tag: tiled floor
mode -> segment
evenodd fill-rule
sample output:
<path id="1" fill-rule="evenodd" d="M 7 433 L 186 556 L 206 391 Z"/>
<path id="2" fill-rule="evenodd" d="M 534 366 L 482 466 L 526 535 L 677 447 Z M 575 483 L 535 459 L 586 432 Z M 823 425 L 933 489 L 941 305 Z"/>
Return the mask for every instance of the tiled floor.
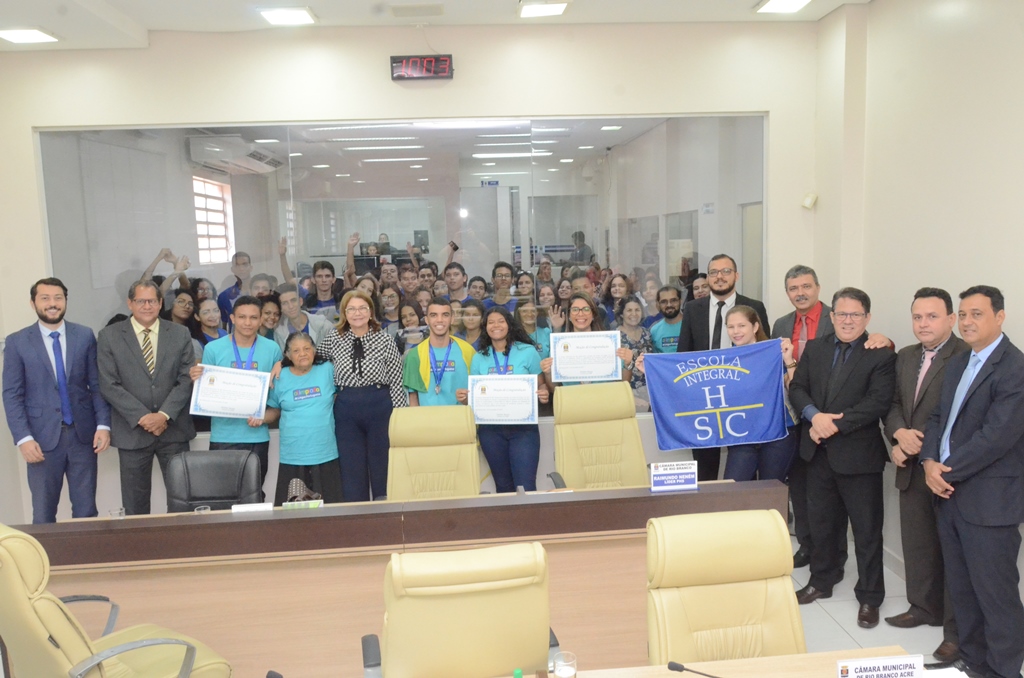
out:
<path id="1" fill-rule="evenodd" d="M 942 628 L 926 626 L 909 629 L 900 629 L 885 624 L 884 617 L 898 614 L 907 610 L 909 606 L 906 598 L 905 581 L 887 568 L 885 574 L 886 598 L 880 610 L 880 624 L 873 629 L 862 629 L 856 624 L 858 605 L 853 590 L 857 577 L 856 566 L 852 543 L 843 581 L 835 587 L 831 598 L 800 606 L 808 652 L 827 651 L 864 647 L 899 645 L 911 654 L 923 654 L 925 663 L 936 661 L 930 655 L 942 641 Z M 794 585 L 798 589 L 806 585 L 810 576 L 808 567 L 793 570 Z"/>

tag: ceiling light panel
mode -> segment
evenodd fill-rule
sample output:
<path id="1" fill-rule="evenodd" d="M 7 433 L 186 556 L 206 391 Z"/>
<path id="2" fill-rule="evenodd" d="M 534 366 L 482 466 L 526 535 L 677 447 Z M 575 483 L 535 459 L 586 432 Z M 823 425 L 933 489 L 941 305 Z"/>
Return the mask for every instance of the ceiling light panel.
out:
<path id="1" fill-rule="evenodd" d="M 344 150 L 349 151 L 376 151 L 399 150 L 411 150 L 424 148 L 424 145 L 401 145 L 397 146 L 363 146 L 345 147 Z"/>
<path id="2" fill-rule="evenodd" d="M 403 137 L 369 137 L 361 138 L 357 137 L 353 138 L 331 138 L 327 141 L 334 142 L 345 142 L 349 143 L 364 142 L 381 142 L 404 141 L 409 141 L 418 140 L 418 137 L 412 136 L 405 136 Z"/>
<path id="3" fill-rule="evenodd" d="M 521 1 L 519 7 L 519 14 L 520 18 L 535 18 L 559 16 L 565 12 L 568 2 L 529 2 Z"/>
<path id="4" fill-rule="evenodd" d="M 260 12 L 266 21 L 271 24 L 277 26 L 287 26 L 310 25 L 316 23 L 316 18 L 310 9 L 305 7 L 299 7 L 297 8 L 280 8 L 264 10 Z"/>
<path id="5" fill-rule="evenodd" d="M 551 156 L 553 153 L 544 151 L 534 151 L 530 152 L 491 153 L 480 153 L 471 155 L 473 158 L 482 159 L 518 158 Z"/>
<path id="6" fill-rule="evenodd" d="M 37 29 L 12 29 L 10 30 L 0 30 L 0 39 L 16 44 L 35 44 L 42 43 L 57 42 L 57 38 Z"/>
<path id="7" fill-rule="evenodd" d="M 411 158 L 368 158 L 360 161 L 366 163 L 377 162 L 416 162 L 430 160 L 426 157 L 413 157 Z"/>
<path id="8" fill-rule="evenodd" d="M 810 0 L 766 0 L 757 10 L 758 13 L 770 13 L 789 14 L 798 12 L 810 2 Z"/>

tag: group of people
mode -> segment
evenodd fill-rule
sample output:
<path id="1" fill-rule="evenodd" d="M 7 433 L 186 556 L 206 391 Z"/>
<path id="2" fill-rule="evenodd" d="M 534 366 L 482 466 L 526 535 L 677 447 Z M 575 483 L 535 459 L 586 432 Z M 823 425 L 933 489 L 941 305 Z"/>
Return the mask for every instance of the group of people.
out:
<path id="1" fill-rule="evenodd" d="M 197 429 L 188 413 L 192 385 L 207 364 L 271 372 L 273 383 L 265 419 L 211 419 L 211 449 L 246 448 L 256 452 L 266 477 L 271 424 L 280 428 L 280 463 L 275 501 L 283 502 L 290 479 L 300 478 L 329 502 L 380 500 L 386 494 L 390 414 L 398 407 L 466 404 L 469 375 L 536 374 L 538 403 L 548 405 L 556 388 L 574 387 L 551 380 L 550 333 L 620 331 L 622 378 L 632 384 L 639 409 L 647 407 L 643 356 L 648 353 L 718 350 L 781 338 L 789 433 L 781 441 L 728 448 L 724 477 L 737 480 L 774 478 L 789 483 L 798 542 L 794 566 L 810 566 L 810 582 L 795 594 L 802 605 L 828 596 L 843 577 L 848 525 L 854 530 L 860 627 L 874 628 L 885 593 L 882 562 L 883 470 L 890 459 L 896 464 L 910 609 L 885 621 L 895 626 L 944 625 L 944 640 L 935 654 L 942 661 L 959 661 L 980 675 L 1016 676 L 1024 659 L 1024 612 L 1017 589 L 1018 526 L 1024 519 L 1024 419 L 1015 415 L 1024 405 L 1024 355 L 1000 332 L 1005 313 L 1000 290 L 982 285 L 961 292 L 958 313 L 945 290 L 923 287 L 911 302 L 911 321 L 917 343 L 898 352 L 885 335 L 867 333 L 872 301 L 861 289 L 843 288 L 825 305 L 815 270 L 799 265 L 786 272 L 784 289 L 795 310 L 771 324 L 762 302 L 738 294 L 739 269 L 732 256 L 712 256 L 705 273 L 690 275 L 685 288 L 661 284 L 654 273 L 639 268 L 625 274 L 567 263 L 556 281 L 549 258 L 527 272 L 499 260 L 491 267 L 490 281 L 470 277 L 451 251 L 442 269 L 409 248 L 410 261 L 399 265 L 385 261 L 373 272 L 356 277 L 352 255 L 360 237 L 348 239 L 349 264 L 339 280 L 330 261 L 315 262 L 308 288 L 288 267 L 284 240 L 280 250 L 284 283 L 251 273 L 251 259 L 239 251 L 231 261 L 235 282 L 219 295 L 208 279 L 185 279 L 172 291 L 149 274 L 128 289 L 128 316 L 99 332 L 63 320 L 69 291 L 56 277 L 39 280 L 29 291 L 38 322 L 8 337 L 3 373 L 3 401 L 14 439 L 28 464 L 35 522 L 54 521 L 64 475 L 68 478 L 74 517 L 95 516 L 96 455 L 112 444 L 119 452 L 123 506 L 128 514 L 149 513 L 153 457 L 164 470 L 171 456 L 186 450 Z M 480 425 L 477 434 L 498 492 L 536 489 L 540 442 L 537 425 Z M 701 481 L 719 478 L 722 449 L 693 450 Z M 164 252 L 157 260 L 174 261 L 174 275 L 183 278 L 187 264 Z"/>

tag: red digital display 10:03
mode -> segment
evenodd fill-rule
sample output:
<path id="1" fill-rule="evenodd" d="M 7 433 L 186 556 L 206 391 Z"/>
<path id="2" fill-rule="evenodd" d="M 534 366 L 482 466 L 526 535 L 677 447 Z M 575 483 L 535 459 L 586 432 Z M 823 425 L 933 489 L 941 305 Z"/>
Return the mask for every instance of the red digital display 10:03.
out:
<path id="1" fill-rule="evenodd" d="M 391 56 L 392 80 L 423 79 L 452 79 L 454 74 L 452 54 L 435 54 L 433 55 L 421 55 Z"/>

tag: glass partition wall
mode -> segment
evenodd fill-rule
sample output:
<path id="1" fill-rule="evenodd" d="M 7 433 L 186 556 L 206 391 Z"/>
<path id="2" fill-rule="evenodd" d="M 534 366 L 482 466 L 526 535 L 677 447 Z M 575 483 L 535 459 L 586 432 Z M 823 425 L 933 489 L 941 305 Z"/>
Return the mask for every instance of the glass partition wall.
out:
<path id="1" fill-rule="evenodd" d="M 126 288 L 167 249 L 172 253 L 156 263 L 156 275 L 171 275 L 173 258 L 188 257 L 187 276 L 208 278 L 219 291 L 234 282 L 229 259 L 236 251 L 250 254 L 254 272 L 284 279 L 278 248 L 283 241 L 289 269 L 302 277 L 316 260 L 330 260 L 341 275 L 351 235 L 360 234 L 355 253 L 359 272 L 414 255 L 444 267 L 454 243 L 459 248 L 453 257 L 472 275 L 490 280 L 492 264 L 500 259 L 535 274 L 543 260 L 551 260 L 556 283 L 565 262 L 630 274 L 640 293 L 645 278 L 685 288 L 713 254 L 724 252 L 736 257 L 741 271 L 740 292 L 760 297 L 763 248 L 762 216 L 765 117 L 755 115 L 707 117 L 385 121 L 231 127 L 39 131 L 53 273 L 70 287 L 69 319 L 99 329 L 116 313 L 126 313 Z"/>

